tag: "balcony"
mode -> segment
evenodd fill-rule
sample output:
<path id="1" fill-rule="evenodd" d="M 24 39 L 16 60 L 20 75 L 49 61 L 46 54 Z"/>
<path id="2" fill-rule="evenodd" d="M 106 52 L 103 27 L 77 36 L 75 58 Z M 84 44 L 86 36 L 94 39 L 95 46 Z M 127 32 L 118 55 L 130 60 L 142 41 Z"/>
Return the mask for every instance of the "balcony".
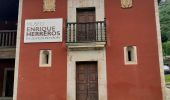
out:
<path id="1" fill-rule="evenodd" d="M 66 42 L 68 48 L 70 49 L 79 48 L 101 48 L 105 47 L 106 41 L 106 21 L 97 21 L 95 22 L 78 23 L 75 22 L 73 23 L 68 22 L 66 26 L 67 32 L 66 36 L 67 36 L 66 40 L 67 44 Z"/>
<path id="2" fill-rule="evenodd" d="M 2 59 L 15 58 L 15 53 L 16 41 L 16 37 L 17 33 L 16 30 L 0 30 L 0 59 Z"/>
<path id="3" fill-rule="evenodd" d="M 16 30 L 1 30 L 0 33 L 0 48 L 12 48 L 16 46 L 16 34 L 17 34 Z"/>
<path id="4" fill-rule="evenodd" d="M 11 97 L 0 97 L 0 100 L 13 100 L 13 98 Z"/>

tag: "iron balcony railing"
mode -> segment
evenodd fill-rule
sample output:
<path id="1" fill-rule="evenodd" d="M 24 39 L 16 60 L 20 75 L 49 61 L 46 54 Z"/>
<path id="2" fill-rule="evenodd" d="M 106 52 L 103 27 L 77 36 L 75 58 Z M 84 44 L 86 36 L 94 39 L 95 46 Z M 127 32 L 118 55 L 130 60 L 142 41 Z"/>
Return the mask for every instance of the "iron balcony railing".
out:
<path id="1" fill-rule="evenodd" d="M 83 23 L 79 23 L 73 22 L 75 23 L 69 23 L 69 21 L 66 25 L 67 33 L 66 31 L 67 41 L 66 39 L 67 43 L 74 43 L 89 42 L 105 42 L 106 40 L 106 22 L 104 19 L 104 21 L 88 22 Z"/>
<path id="2" fill-rule="evenodd" d="M 16 47 L 16 39 L 17 31 L 15 30 L 0 30 L 0 48 L 12 47 Z"/>

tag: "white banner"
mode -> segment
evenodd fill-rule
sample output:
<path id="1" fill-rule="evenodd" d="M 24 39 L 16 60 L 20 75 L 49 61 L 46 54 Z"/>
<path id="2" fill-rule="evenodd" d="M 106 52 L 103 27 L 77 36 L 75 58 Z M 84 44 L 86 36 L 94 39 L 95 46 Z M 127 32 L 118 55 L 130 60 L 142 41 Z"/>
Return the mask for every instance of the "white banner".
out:
<path id="1" fill-rule="evenodd" d="M 55 19 L 31 19 L 25 20 L 25 26 L 24 39 L 24 43 L 28 43 L 41 42 L 62 42 L 62 31 L 63 19 L 59 18 Z"/>

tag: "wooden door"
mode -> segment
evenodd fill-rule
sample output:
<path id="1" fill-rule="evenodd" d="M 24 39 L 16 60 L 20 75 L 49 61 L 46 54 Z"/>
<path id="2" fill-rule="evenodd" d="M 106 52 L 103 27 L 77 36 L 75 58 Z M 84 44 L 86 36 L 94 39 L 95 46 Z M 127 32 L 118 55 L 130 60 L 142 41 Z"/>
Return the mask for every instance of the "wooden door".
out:
<path id="1" fill-rule="evenodd" d="M 94 41 L 96 40 L 95 25 L 95 9 L 93 8 L 89 8 L 87 9 L 77 9 L 77 23 L 79 23 L 77 26 L 77 41 L 81 42 L 88 41 Z"/>
<path id="2" fill-rule="evenodd" d="M 78 62 L 76 68 L 76 100 L 98 100 L 98 79 L 97 66 L 97 62 Z"/>

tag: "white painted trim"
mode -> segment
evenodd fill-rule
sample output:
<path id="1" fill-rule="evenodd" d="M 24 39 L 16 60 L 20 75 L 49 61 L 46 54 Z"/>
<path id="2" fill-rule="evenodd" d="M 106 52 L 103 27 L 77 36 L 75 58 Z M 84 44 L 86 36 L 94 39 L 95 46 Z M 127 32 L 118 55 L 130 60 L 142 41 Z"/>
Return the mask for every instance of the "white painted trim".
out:
<path id="1" fill-rule="evenodd" d="M 67 55 L 68 53 L 67 58 L 67 100 L 76 100 L 76 62 L 81 61 L 97 61 L 98 67 L 97 65 L 98 69 L 98 88 L 99 96 L 99 100 L 107 100 L 107 81 L 106 64 L 106 50 L 104 49 L 100 49 L 102 50 L 96 50 L 80 51 L 69 51 L 68 49 Z"/>
<path id="2" fill-rule="evenodd" d="M 128 61 L 128 57 L 127 48 L 129 46 L 125 46 L 127 47 L 124 47 L 124 64 L 127 65 L 133 65 L 137 64 L 138 59 L 137 58 L 137 47 L 136 46 L 132 46 L 134 50 L 132 55 L 133 57 L 133 61 Z"/>
<path id="3" fill-rule="evenodd" d="M 39 67 L 51 67 L 52 57 L 52 50 L 40 50 L 39 61 Z M 43 54 L 44 56 L 43 52 L 46 51 L 49 53 L 49 63 L 48 64 L 44 64 L 44 59 Z"/>
<path id="4" fill-rule="evenodd" d="M 155 10 L 155 15 L 156 23 L 157 35 L 158 49 L 159 60 L 160 68 L 160 76 L 161 80 L 162 94 L 163 98 L 161 99 L 166 100 L 166 96 L 165 83 L 164 71 L 162 65 L 163 67 L 163 57 L 162 50 L 161 35 L 160 26 L 159 15 L 159 11 L 158 4 L 157 0 L 154 0 Z"/>
<path id="5" fill-rule="evenodd" d="M 4 71 L 4 76 L 3 83 L 3 87 L 2 96 L 5 97 L 6 84 L 6 79 L 7 81 L 6 77 L 7 79 L 7 72 L 13 70 L 14 72 L 14 68 L 5 68 Z"/>
<path id="6" fill-rule="evenodd" d="M 16 53 L 15 64 L 14 79 L 14 85 L 13 96 L 13 100 L 17 100 L 17 96 L 18 82 L 19 67 L 19 63 L 20 49 L 20 42 L 21 32 L 21 28 L 22 14 L 23 0 L 19 0 L 19 4 L 18 17 L 18 22 L 17 33 L 17 37 L 16 42 L 17 40 L 16 49 Z"/>
<path id="7" fill-rule="evenodd" d="M 76 100 L 76 79 L 75 81 L 76 74 L 75 76 L 76 68 L 76 62 L 79 61 L 97 61 L 98 63 L 98 80 L 99 96 L 99 100 L 107 100 L 107 90 L 106 65 L 106 59 L 105 48 L 98 50 L 87 50 L 82 49 L 87 47 L 80 46 L 82 47 L 81 49 L 76 51 L 76 50 L 71 51 L 71 49 L 68 49 L 67 56 L 67 100 Z M 68 0 L 67 3 L 67 16 L 68 22 L 76 22 L 76 8 L 89 7 L 95 7 L 96 17 L 96 21 L 103 21 L 105 16 L 104 15 L 104 0 Z"/>
<path id="8" fill-rule="evenodd" d="M 105 15 L 104 17 L 105 11 L 104 4 L 104 0 L 67 0 L 67 6 L 68 4 L 67 9 L 67 18 L 68 22 L 76 22 L 76 8 L 89 7 L 95 7 L 96 17 L 96 21 L 104 21 L 104 19 Z"/>

